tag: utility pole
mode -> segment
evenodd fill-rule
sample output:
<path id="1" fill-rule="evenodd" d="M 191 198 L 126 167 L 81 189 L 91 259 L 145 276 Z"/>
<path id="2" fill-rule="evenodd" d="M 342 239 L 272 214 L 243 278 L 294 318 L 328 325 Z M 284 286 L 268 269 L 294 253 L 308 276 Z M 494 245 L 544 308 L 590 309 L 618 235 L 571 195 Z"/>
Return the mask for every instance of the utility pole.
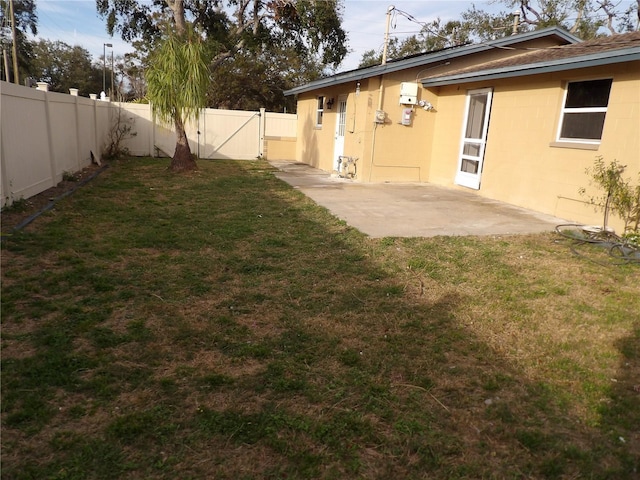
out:
<path id="1" fill-rule="evenodd" d="M 391 16 L 391 12 L 395 10 L 395 6 L 391 5 L 387 8 L 386 21 L 386 26 L 384 38 L 384 43 L 383 50 L 381 66 L 386 64 L 388 47 L 389 43 L 389 32 Z"/>
<path id="2" fill-rule="evenodd" d="M 384 38 L 384 45 L 383 50 L 382 61 L 381 65 L 385 65 L 386 63 L 388 46 L 389 42 L 389 30 L 390 26 L 391 14 L 395 9 L 395 6 L 391 5 L 387 8 L 386 21 L 386 26 Z M 379 95 L 377 112 L 382 112 L 382 106 L 384 94 L 383 75 L 380 75 Z"/>
<path id="3" fill-rule="evenodd" d="M 19 77 L 17 57 L 17 50 L 16 31 L 15 26 L 14 5 L 13 0 L 10 0 L 9 3 L 10 9 L 10 13 L 12 29 L 12 44 L 13 42 L 12 49 L 13 65 L 14 75 L 14 83 L 19 85 Z"/>
<path id="4" fill-rule="evenodd" d="M 112 48 L 111 53 L 111 83 L 110 100 L 115 101 L 116 99 L 114 87 L 114 53 Z"/>
<path id="5" fill-rule="evenodd" d="M 112 44 L 110 43 L 103 43 L 103 90 L 102 90 L 106 95 L 106 47 L 112 48 Z"/>

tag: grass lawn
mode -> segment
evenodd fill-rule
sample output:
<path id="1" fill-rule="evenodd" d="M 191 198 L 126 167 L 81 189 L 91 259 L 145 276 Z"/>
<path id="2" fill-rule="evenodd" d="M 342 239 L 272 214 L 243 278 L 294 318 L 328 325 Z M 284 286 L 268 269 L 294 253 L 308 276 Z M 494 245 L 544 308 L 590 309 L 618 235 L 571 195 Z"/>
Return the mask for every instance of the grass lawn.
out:
<path id="1" fill-rule="evenodd" d="M 640 477 L 640 265 L 602 266 L 571 254 L 567 241 L 554 233 L 526 236 L 369 239 L 276 178 L 267 162 L 201 161 L 199 173 L 177 176 L 166 172 L 167 160 L 122 159 L 22 231 L 6 238 L 2 247 L 2 479 L 371 479 L 542 478 L 635 479 Z"/>

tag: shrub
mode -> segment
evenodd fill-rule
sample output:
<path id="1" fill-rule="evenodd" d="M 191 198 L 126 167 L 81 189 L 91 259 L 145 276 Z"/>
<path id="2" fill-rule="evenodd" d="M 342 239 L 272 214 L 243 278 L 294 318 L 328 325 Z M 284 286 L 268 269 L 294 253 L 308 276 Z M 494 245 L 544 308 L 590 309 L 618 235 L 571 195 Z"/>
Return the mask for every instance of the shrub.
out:
<path id="1" fill-rule="evenodd" d="M 587 197 L 589 203 L 604 211 L 604 227 L 606 228 L 609 213 L 614 214 L 624 221 L 624 232 L 638 232 L 640 221 L 640 172 L 638 176 L 638 185 L 632 185 L 630 179 L 622 178 L 626 166 L 618 163 L 615 159 L 607 165 L 602 157 L 597 156 L 592 167 L 585 170 L 591 178 L 590 184 L 600 188 L 604 193 L 592 196 L 587 195 L 585 187 L 579 190 L 580 195 Z"/>

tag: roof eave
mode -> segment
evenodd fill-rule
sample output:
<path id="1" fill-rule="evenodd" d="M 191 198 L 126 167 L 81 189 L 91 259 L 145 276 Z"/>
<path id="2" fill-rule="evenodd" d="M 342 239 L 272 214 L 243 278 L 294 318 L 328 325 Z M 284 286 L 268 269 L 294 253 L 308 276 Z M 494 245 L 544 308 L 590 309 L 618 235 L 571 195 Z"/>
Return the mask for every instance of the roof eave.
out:
<path id="1" fill-rule="evenodd" d="M 420 80 L 424 88 L 433 87 L 500 79 L 517 77 L 529 75 L 558 72 L 580 68 L 586 68 L 640 60 L 640 48 L 635 47 L 628 49 L 619 50 L 612 52 L 604 52 L 600 54 L 576 57 L 547 62 L 541 62 L 530 64 L 478 71 L 466 74 L 460 74 Z"/>
<path id="2" fill-rule="evenodd" d="M 293 95 L 335 86 L 353 81 L 358 81 L 364 79 L 415 67 L 422 67 L 436 63 L 440 63 L 451 59 L 513 44 L 528 41 L 532 39 L 541 38 L 550 34 L 556 35 L 569 43 L 580 43 L 580 39 L 568 32 L 557 27 L 551 27 L 544 29 L 506 37 L 491 41 L 463 46 L 458 48 L 434 53 L 425 53 L 424 55 L 381 65 L 344 72 L 309 83 L 283 92 L 285 96 Z"/>

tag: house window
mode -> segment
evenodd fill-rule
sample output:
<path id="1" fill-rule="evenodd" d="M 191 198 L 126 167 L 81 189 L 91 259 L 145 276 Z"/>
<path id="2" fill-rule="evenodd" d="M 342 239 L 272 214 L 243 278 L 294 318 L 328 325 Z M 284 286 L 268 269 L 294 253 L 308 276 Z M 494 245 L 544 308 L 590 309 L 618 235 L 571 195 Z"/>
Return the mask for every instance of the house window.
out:
<path id="1" fill-rule="evenodd" d="M 317 99 L 316 123 L 317 128 L 322 126 L 323 118 L 324 100 L 324 96 L 318 96 Z"/>
<path id="2" fill-rule="evenodd" d="M 599 143 L 602 135 L 612 82 L 612 78 L 600 80 L 569 82 L 567 86 L 558 137 L 558 141 L 566 141 L 590 143 Z"/>

